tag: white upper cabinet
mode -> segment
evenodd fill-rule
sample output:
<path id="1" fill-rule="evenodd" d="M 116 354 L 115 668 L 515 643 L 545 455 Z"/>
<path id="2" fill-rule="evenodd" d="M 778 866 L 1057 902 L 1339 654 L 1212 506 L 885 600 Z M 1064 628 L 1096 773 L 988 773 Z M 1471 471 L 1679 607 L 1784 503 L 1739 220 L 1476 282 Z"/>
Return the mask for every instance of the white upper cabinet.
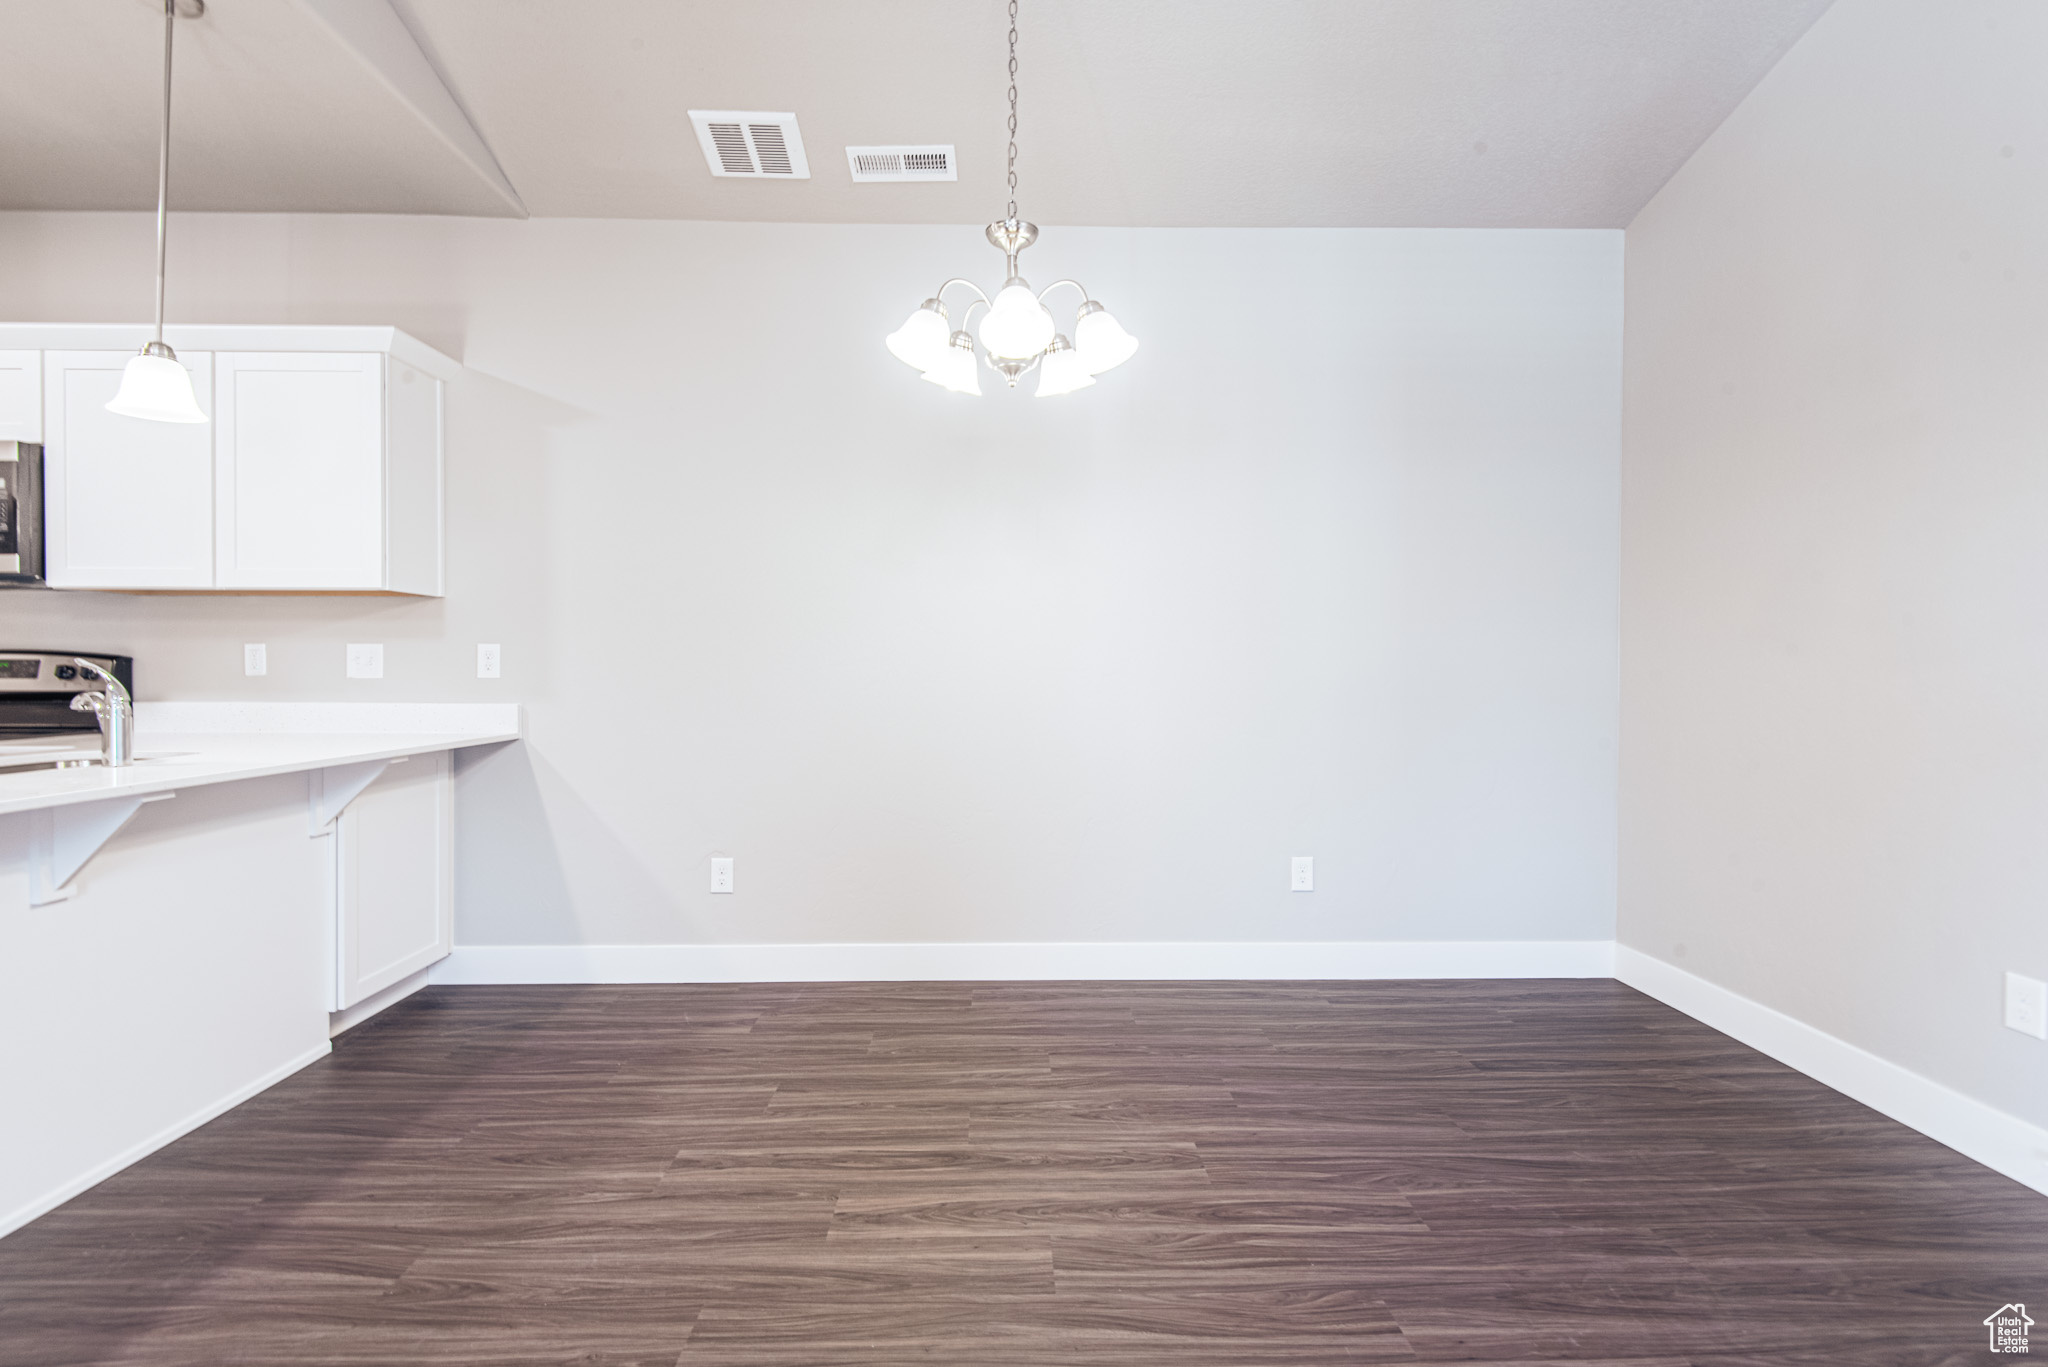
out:
<path id="1" fill-rule="evenodd" d="M 385 581 L 383 356 L 368 354 L 220 353 L 215 358 L 216 434 L 215 482 L 216 582 L 220 588 L 384 589 Z"/>
<path id="2" fill-rule="evenodd" d="M 43 440 L 41 365 L 41 352 L 36 350 L 0 350 L 0 441 L 39 443 Z"/>
<path id="3" fill-rule="evenodd" d="M 210 424 L 175 424 L 116 415 L 104 408 L 117 391 L 130 350 L 43 352 L 46 576 L 52 587 L 97 588 L 200 589 L 213 587 L 213 432 Z M 180 352 L 202 411 L 212 411 L 212 357 L 204 352 Z"/>
<path id="4" fill-rule="evenodd" d="M 0 441 L 13 435 L 7 423 L 37 419 L 45 445 L 47 577 L 54 588 L 393 593 L 437 596 L 442 593 L 442 381 L 458 372 L 455 362 L 388 328 L 195 327 L 166 329 L 166 337 L 192 374 L 199 405 L 213 419 L 205 425 L 168 424 L 116 416 L 104 409 L 133 350 L 62 346 L 84 340 L 129 341 L 127 328 L 1 325 L 0 356 Z M 9 359 L 23 356 L 40 366 L 41 384 L 34 410 L 10 400 Z"/>

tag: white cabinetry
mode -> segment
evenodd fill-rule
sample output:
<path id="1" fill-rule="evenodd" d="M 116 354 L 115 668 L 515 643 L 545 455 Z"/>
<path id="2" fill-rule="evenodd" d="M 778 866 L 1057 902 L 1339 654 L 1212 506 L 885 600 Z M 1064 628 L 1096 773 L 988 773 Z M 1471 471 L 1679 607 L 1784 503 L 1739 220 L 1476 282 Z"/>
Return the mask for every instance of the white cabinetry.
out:
<path id="1" fill-rule="evenodd" d="M 450 753 L 443 751 L 394 762 L 343 810 L 333 827 L 337 980 L 335 1009 L 345 1009 L 449 955 L 453 945 L 453 779 Z"/>
<path id="2" fill-rule="evenodd" d="M 46 577 L 53 587 L 96 588 L 202 589 L 214 586 L 212 425 L 156 422 L 112 414 L 104 406 L 116 393 L 130 351 L 49 351 L 42 354 L 43 383 Z M 178 357 L 191 373 L 201 411 L 212 412 L 212 356 L 187 351 Z"/>
<path id="3" fill-rule="evenodd" d="M 215 363 L 215 584 L 222 589 L 348 590 L 435 594 L 441 592 L 439 543 L 441 477 L 439 383 L 402 360 L 378 353 L 218 353 Z"/>
<path id="4" fill-rule="evenodd" d="M 189 372 L 207 424 L 179 425 L 122 417 L 104 411 L 137 344 L 122 327 L 0 325 L 0 438 L 45 442 L 47 581 L 57 588 L 442 594 L 442 384 L 460 368 L 406 335 L 389 328 L 197 327 L 165 330 Z"/>
<path id="5" fill-rule="evenodd" d="M 35 350 L 0 350 L 0 441 L 39 443 L 43 440 L 42 421 L 41 353 Z"/>

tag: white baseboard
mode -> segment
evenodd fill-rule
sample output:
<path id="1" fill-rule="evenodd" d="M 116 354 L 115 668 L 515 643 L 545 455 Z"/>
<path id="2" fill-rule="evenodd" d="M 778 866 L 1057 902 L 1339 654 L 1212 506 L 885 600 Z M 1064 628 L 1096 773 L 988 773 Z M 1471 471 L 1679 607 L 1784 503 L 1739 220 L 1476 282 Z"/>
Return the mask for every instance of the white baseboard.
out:
<path id="1" fill-rule="evenodd" d="M 436 984 L 573 984 L 882 981 L 1123 980 L 1479 978 L 1580 978 L 1613 976 L 1612 941 L 1448 942 L 1105 942 L 561 945 L 462 945 L 430 971 Z"/>
<path id="2" fill-rule="evenodd" d="M 333 1038 L 366 1021 L 391 1006 L 430 985 L 432 968 L 429 966 L 375 993 L 361 1001 L 342 1010 L 329 1013 L 329 1037 Z"/>
<path id="3" fill-rule="evenodd" d="M 5 1236 L 274 1085 L 330 1053 L 332 1046 L 324 1042 L 196 1111 L 75 1178 L 0 1216 L 0 1236 Z"/>
<path id="4" fill-rule="evenodd" d="M 1787 1015 L 1627 946 L 1615 947 L 1616 978 L 1634 988 L 1998 1172 L 2048 1195 L 2048 1131 L 1962 1094 Z"/>

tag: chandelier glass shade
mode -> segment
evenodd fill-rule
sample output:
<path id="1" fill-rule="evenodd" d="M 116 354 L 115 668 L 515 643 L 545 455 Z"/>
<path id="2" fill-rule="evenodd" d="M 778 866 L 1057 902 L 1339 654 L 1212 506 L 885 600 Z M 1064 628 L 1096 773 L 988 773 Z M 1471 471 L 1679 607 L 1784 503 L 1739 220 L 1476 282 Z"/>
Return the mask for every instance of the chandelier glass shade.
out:
<path id="1" fill-rule="evenodd" d="M 1018 255 L 1038 239 L 1038 227 L 1018 217 L 1016 201 L 1017 56 L 1017 0 L 1009 0 L 1009 186 L 1011 197 L 1005 217 L 987 226 L 986 239 L 1006 256 L 1005 282 L 992 297 L 967 279 L 949 279 L 884 341 L 891 353 L 934 383 L 954 392 L 979 395 L 979 365 L 997 372 L 1012 389 L 1027 373 L 1039 372 L 1038 397 L 1060 396 L 1094 384 L 1094 377 L 1126 361 L 1139 344 L 1078 282 L 1065 278 L 1036 293 L 1018 271 Z M 1065 285 L 1082 296 L 1071 335 L 1062 334 L 1046 299 Z M 971 294 L 957 329 L 945 303 L 949 289 Z M 985 310 L 973 332 L 967 331 L 977 308 Z"/>
<path id="2" fill-rule="evenodd" d="M 1033 295 L 1026 283 L 1013 279 L 999 291 L 980 323 L 979 336 L 983 346 L 992 357 L 1008 360 L 1028 360 L 1039 355 L 1048 348 L 1056 330 L 1051 314 Z"/>
<path id="3" fill-rule="evenodd" d="M 884 339 L 892 355 L 923 373 L 932 370 L 945 356 L 951 334 L 945 309 L 937 298 L 925 301 L 898 330 Z"/>
<path id="4" fill-rule="evenodd" d="M 1137 339 L 1129 335 L 1108 311 L 1099 304 L 1090 301 L 1083 304 L 1076 324 L 1075 343 L 1080 359 L 1090 375 L 1099 374 L 1120 364 L 1134 353 L 1138 345 Z"/>
<path id="5" fill-rule="evenodd" d="M 952 392 L 980 395 L 979 374 L 972 340 L 966 332 L 956 332 L 923 374 L 923 378 Z"/>
<path id="6" fill-rule="evenodd" d="M 1041 363 L 1041 376 L 1035 397 L 1050 397 L 1064 394 L 1093 385 L 1095 380 L 1080 354 L 1065 336 L 1056 336 Z"/>

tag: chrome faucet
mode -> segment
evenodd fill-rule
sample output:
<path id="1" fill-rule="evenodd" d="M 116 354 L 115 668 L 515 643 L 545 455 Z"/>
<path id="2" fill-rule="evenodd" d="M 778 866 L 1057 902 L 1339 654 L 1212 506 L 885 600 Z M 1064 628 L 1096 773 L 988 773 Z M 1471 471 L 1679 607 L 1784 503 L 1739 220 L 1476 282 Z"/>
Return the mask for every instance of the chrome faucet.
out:
<path id="1" fill-rule="evenodd" d="M 107 767 L 123 767 L 133 763 L 134 713 L 130 694 L 114 676 L 102 667 L 82 658 L 73 660 L 77 666 L 99 676 L 104 682 L 103 689 L 75 694 L 70 704 L 71 710 L 92 711 L 98 723 L 102 739 L 102 763 Z"/>

